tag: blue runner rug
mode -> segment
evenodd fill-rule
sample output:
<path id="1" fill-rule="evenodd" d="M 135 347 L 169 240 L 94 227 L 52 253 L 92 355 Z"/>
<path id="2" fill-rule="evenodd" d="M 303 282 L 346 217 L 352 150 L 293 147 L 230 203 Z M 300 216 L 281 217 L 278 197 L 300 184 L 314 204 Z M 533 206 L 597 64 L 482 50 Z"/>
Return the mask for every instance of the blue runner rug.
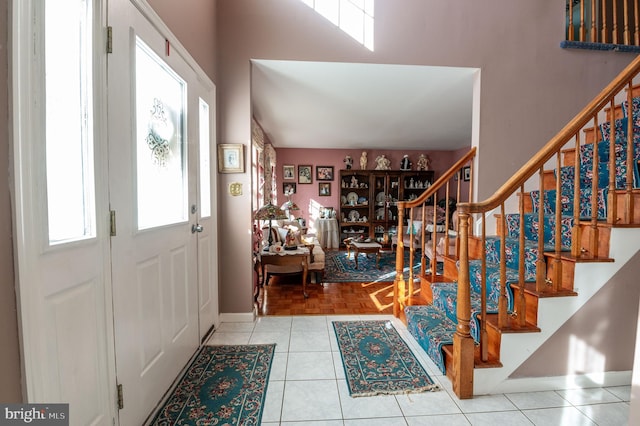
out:
<path id="1" fill-rule="evenodd" d="M 438 388 L 393 326 L 390 321 L 332 321 L 341 354 L 350 395 L 353 397 L 370 396 L 382 394 L 392 394 L 413 393 L 438 390 Z"/>
<path id="2" fill-rule="evenodd" d="M 157 414 L 151 425 L 260 425 L 266 393 L 268 380 L 276 344 L 264 345 L 204 346 L 189 367 L 172 394 Z"/>
<path id="3" fill-rule="evenodd" d="M 355 269 L 354 253 L 352 251 L 348 258 L 346 251 L 327 250 L 325 256 L 325 268 L 324 281 L 329 283 L 352 282 L 394 282 L 396 274 L 395 268 L 396 262 L 396 252 L 382 252 L 378 269 L 376 266 L 375 254 L 366 254 L 360 253 L 358 258 L 359 268 Z M 414 275 L 420 272 L 420 252 L 414 255 Z M 409 252 L 405 250 L 404 257 L 404 262 L 405 266 L 404 271 L 405 279 L 408 279 L 408 275 L 409 269 L 408 265 L 409 257 Z"/>

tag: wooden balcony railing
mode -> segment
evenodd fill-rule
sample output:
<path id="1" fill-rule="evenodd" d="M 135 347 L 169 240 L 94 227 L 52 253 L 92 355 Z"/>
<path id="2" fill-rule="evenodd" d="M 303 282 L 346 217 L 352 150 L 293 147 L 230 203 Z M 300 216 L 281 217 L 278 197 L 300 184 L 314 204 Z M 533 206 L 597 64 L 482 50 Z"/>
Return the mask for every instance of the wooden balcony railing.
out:
<path id="1" fill-rule="evenodd" d="M 605 44 L 633 46 L 640 46 L 640 21 L 638 0 L 567 0 L 566 40 L 572 42 L 598 43 Z"/>

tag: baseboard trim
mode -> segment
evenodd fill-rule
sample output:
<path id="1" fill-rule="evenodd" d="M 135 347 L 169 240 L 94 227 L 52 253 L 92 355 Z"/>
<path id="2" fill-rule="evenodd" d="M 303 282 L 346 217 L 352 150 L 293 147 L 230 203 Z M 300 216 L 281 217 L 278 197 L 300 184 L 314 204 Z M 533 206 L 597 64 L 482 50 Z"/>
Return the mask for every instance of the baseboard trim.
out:
<path id="1" fill-rule="evenodd" d="M 632 381 L 632 371 L 622 371 L 618 372 L 607 372 L 577 375 L 510 379 L 501 383 L 492 390 L 492 393 L 505 393 L 528 392 L 583 388 L 605 387 L 630 385 Z"/>
<path id="2" fill-rule="evenodd" d="M 220 322 L 252 322 L 255 320 L 255 316 L 254 312 L 249 312 L 245 313 L 220 313 Z"/>

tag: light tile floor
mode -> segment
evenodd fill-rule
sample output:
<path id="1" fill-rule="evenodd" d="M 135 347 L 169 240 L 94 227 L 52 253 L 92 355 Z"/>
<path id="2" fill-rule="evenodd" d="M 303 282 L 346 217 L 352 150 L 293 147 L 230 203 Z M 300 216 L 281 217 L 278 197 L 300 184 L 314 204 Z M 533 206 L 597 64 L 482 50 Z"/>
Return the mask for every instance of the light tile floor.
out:
<path id="1" fill-rule="evenodd" d="M 263 425 L 349 426 L 442 425 L 452 426 L 465 425 L 581 425 L 618 426 L 627 424 L 631 387 L 627 386 L 489 395 L 461 401 L 452 393 L 450 380 L 444 377 L 400 321 L 391 316 L 354 315 L 350 316 L 292 316 L 284 317 L 264 316 L 251 323 L 222 323 L 207 344 L 245 344 L 276 343 L 276 351 L 272 366 L 262 420 Z M 335 320 L 355 320 L 360 319 L 389 319 L 409 345 L 428 373 L 441 386 L 441 391 L 416 394 L 354 398 L 349 396 L 340 354 L 331 322 Z"/>

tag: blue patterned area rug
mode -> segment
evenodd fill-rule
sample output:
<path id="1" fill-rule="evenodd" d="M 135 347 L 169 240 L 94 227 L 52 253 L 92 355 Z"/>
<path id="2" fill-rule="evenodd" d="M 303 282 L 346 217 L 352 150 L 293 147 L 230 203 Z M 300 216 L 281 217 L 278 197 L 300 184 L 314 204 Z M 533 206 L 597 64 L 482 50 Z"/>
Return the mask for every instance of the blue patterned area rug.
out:
<path id="1" fill-rule="evenodd" d="M 333 324 L 342 358 L 349 391 L 352 397 L 372 396 L 382 394 L 394 394 L 413 393 L 438 390 L 437 386 L 426 372 L 410 349 L 397 332 L 390 321 L 333 321 Z"/>
<path id="2" fill-rule="evenodd" d="M 151 425 L 260 425 L 266 393 L 268 380 L 276 344 L 264 345 L 204 346 L 189 367 L 172 394 L 157 414 Z"/>
<path id="3" fill-rule="evenodd" d="M 394 282 L 396 274 L 395 268 L 396 258 L 396 252 L 382 252 L 379 263 L 379 268 L 376 268 L 376 260 L 374 254 L 368 254 L 360 253 L 358 259 L 359 266 L 356 270 L 353 251 L 347 258 L 347 251 L 327 250 L 325 256 L 325 265 L 324 282 L 330 283 L 351 282 Z M 420 252 L 414 255 L 414 275 L 420 272 Z M 404 254 L 404 260 L 405 266 L 404 271 L 405 279 L 408 279 L 408 271 L 409 253 L 407 249 Z"/>

